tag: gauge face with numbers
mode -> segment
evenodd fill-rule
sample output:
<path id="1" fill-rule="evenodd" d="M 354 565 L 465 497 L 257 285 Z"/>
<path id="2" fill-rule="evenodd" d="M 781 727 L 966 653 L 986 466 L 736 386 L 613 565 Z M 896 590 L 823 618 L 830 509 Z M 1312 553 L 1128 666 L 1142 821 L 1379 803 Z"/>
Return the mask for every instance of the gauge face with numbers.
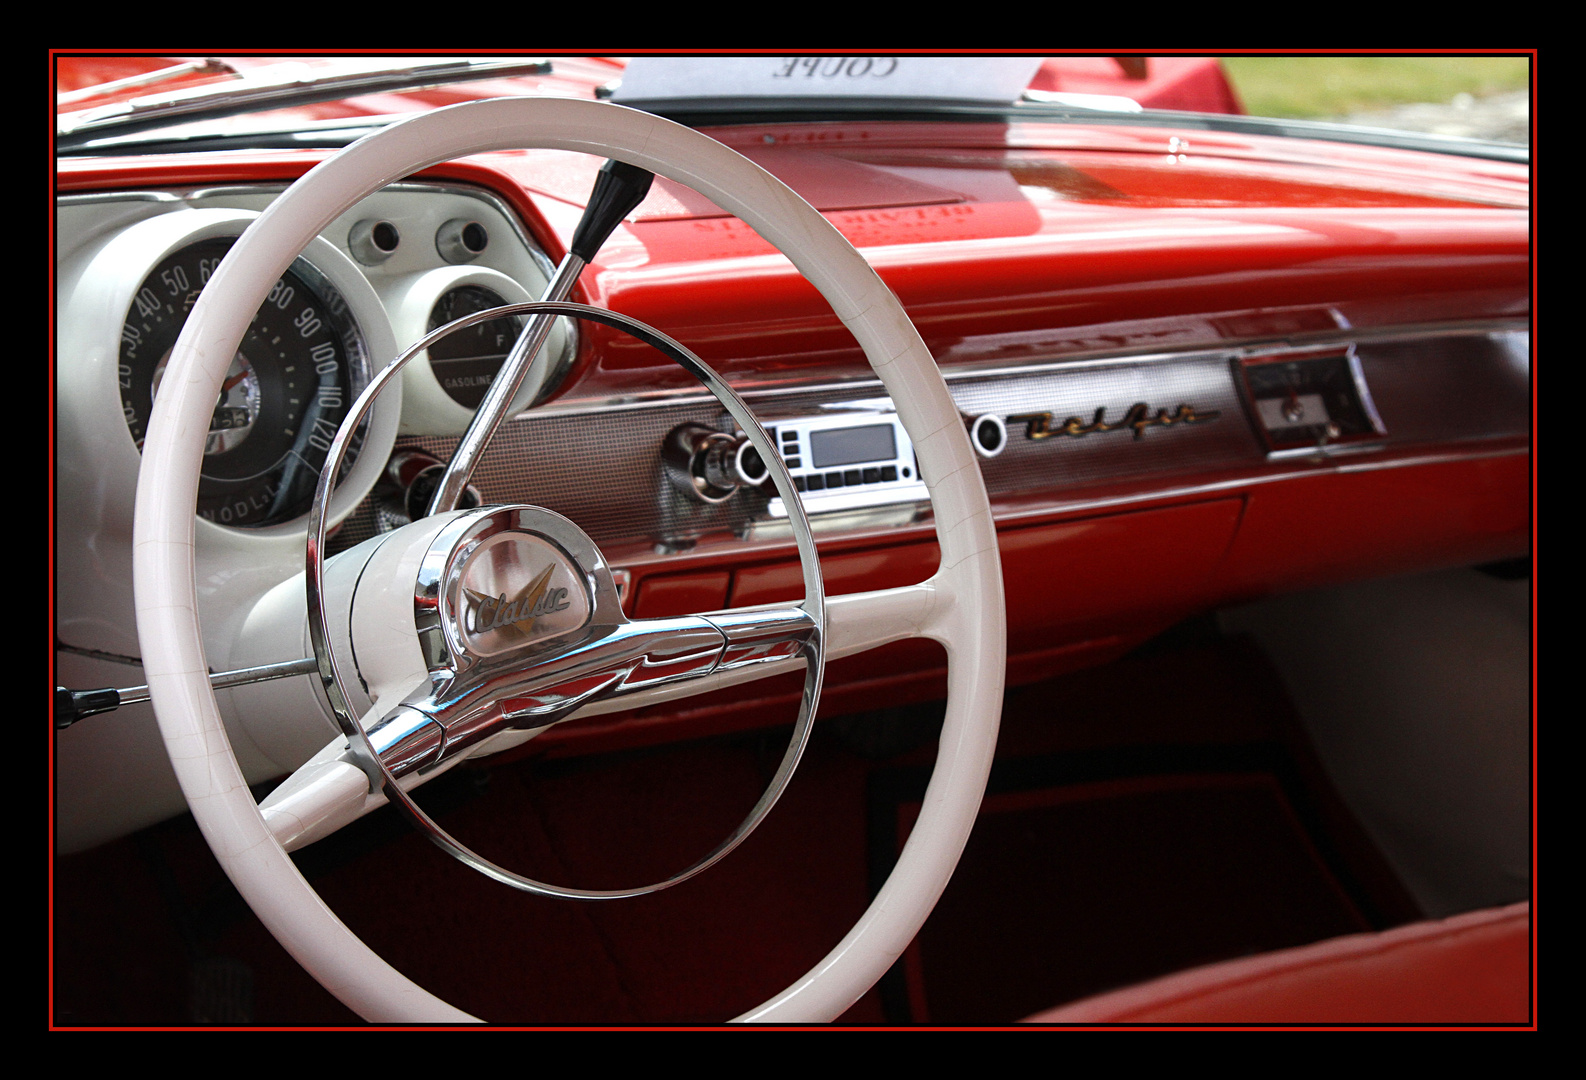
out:
<path id="1" fill-rule="evenodd" d="M 444 391 L 456 402 L 471 409 L 478 407 L 520 333 L 524 319 L 510 316 L 492 320 L 453 332 L 428 349 L 430 367 Z M 449 290 L 437 302 L 431 313 L 428 328 L 430 333 L 456 319 L 504 305 L 506 301 L 494 291 L 481 286 L 465 285 Z"/>
<path id="2" fill-rule="evenodd" d="M 350 357 L 361 352 L 356 331 L 341 297 L 300 261 L 276 282 L 251 324 L 228 368 L 211 420 L 202 467 L 197 512 L 204 518 L 227 526 L 258 527 L 287 521 L 306 512 L 332 441 L 356 394 Z M 118 371 L 123 412 L 132 438 L 141 450 L 155 397 L 175 342 L 197 297 L 234 241 L 226 237 L 188 245 L 160 262 L 138 289 L 123 323 Z M 348 454 L 348 465 L 356 457 L 357 439 Z"/>

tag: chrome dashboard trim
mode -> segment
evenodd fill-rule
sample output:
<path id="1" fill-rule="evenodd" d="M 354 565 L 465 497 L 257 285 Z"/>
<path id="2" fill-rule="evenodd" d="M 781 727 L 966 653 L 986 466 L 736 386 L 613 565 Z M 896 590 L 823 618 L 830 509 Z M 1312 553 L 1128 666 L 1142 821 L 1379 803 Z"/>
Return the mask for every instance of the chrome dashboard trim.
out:
<path id="1" fill-rule="evenodd" d="M 111 192 L 65 193 L 56 196 L 56 205 L 75 206 L 122 202 L 126 201 L 164 203 L 179 203 L 184 201 L 182 197 L 169 192 L 157 191 L 138 191 L 134 192 Z"/>
<path id="2" fill-rule="evenodd" d="M 1263 337 L 1216 344 L 1191 344 L 1178 349 L 1132 351 L 1082 352 L 1062 357 L 1044 357 L 1017 364 L 981 367 L 969 360 L 941 373 L 949 385 L 965 380 L 1078 371 L 1099 366 L 1167 363 L 1212 356 L 1240 359 L 1293 350 L 1401 340 L 1494 335 L 1530 331 L 1530 319 L 1510 319 L 1460 323 L 1417 324 L 1365 330 L 1348 329 L 1292 335 L 1278 339 Z M 590 415 L 623 410 L 708 403 L 713 399 L 691 387 L 651 391 L 602 399 L 563 398 L 517 414 L 513 419 L 526 420 L 555 416 Z M 869 374 L 808 384 L 794 384 L 758 389 L 739 389 L 739 393 L 748 401 L 773 400 L 778 397 L 827 392 L 846 392 L 867 388 L 882 390 L 881 382 Z"/>
<path id="3" fill-rule="evenodd" d="M 1381 450 L 1386 446 L 1390 433 L 1383 422 L 1372 395 L 1357 348 L 1353 343 L 1347 346 L 1344 357 L 1353 387 L 1355 400 L 1370 428 L 1370 432 L 1357 435 L 1340 442 L 1320 442 L 1311 446 L 1299 446 L 1269 450 L 1268 461 L 1277 461 L 1320 456 L 1333 456 Z M 1319 346 L 1315 351 L 1318 360 L 1336 356 L 1336 347 Z M 1260 429 L 1263 425 L 1258 417 L 1251 420 Z M 1335 432 L 1338 426 L 1329 424 L 1329 432 Z M 1295 358 L 1302 361 L 1310 356 L 1299 356 Z M 1309 354 L 1312 350 L 1295 350 Z M 1246 392 L 1248 400 L 1249 388 L 1247 382 Z"/>
<path id="4" fill-rule="evenodd" d="M 1136 510 L 1164 503 L 1192 502 L 1206 498 L 1236 496 L 1257 487 L 1330 475 L 1365 473 L 1391 469 L 1529 456 L 1528 448 L 1509 447 L 1501 449 L 1444 452 L 1350 461 L 1309 459 L 1305 464 L 1292 460 L 1221 480 L 1084 498 L 1053 499 L 1034 506 L 1010 508 L 992 503 L 998 528 L 1033 524 L 1076 515 Z M 839 533 L 848 541 L 896 543 L 929 537 L 929 521 L 903 519 L 874 510 L 860 515 L 833 515 L 829 521 L 813 521 L 818 533 Z M 790 535 L 784 520 L 771 519 L 753 524 L 749 540 L 786 541 Z M 637 572 L 653 572 L 663 568 L 647 558 L 627 558 L 625 562 Z"/>
<path id="5" fill-rule="evenodd" d="M 1167 363 L 1209 354 L 1230 355 L 1240 359 L 1290 351 L 1405 339 L 1422 339 L 1452 336 L 1484 336 L 1530 329 L 1529 319 L 1506 319 L 1459 323 L 1412 324 L 1368 329 L 1342 328 L 1285 335 L 1233 339 L 1213 344 L 1189 344 L 1177 349 L 1121 350 L 1078 352 L 1059 358 L 1044 358 L 1020 364 L 984 367 L 968 361 L 942 374 L 949 383 L 967 379 L 1076 370 L 1091 366 L 1127 363 Z"/>
<path id="6" fill-rule="evenodd" d="M 1169 409 L 1191 402 L 1198 413 L 1222 412 L 1219 422 L 1146 430 L 1143 439 L 1009 439 L 1002 454 L 978 460 L 1000 522 L 1033 502 L 1049 513 L 1053 507 L 1131 504 L 1152 498 L 1142 487 L 1154 484 L 1172 497 L 1195 492 L 1194 476 L 1241 477 L 1240 484 L 1314 472 L 1323 467 L 1313 451 L 1271 459 L 1250 418 L 1251 409 L 1237 373 L 1245 357 L 1309 352 L 1358 344 L 1375 403 L 1391 437 L 1362 444 L 1372 457 L 1401 458 L 1406 454 L 1484 452 L 1481 441 L 1527 433 L 1527 330 L 1520 320 L 1491 320 L 1472 325 L 1400 326 L 1367 333 L 1344 329 L 1300 342 L 1266 339 L 1227 346 L 1162 350 L 954 372 L 948 388 L 964 417 L 1017 415 L 1034 409 L 1089 417 L 1103 403 L 1123 409 L 1140 400 Z M 487 502 L 529 502 L 578 518 L 602 545 L 626 544 L 660 553 L 684 552 L 701 542 L 753 543 L 779 538 L 768 492 L 749 487 L 713 506 L 680 496 L 656 463 L 666 433 L 687 422 L 724 431 L 727 424 L 712 398 L 664 391 L 621 400 L 556 402 L 516 416 L 474 478 Z M 740 389 L 759 416 L 806 415 L 861 406 L 883 408 L 888 404 L 874 380 L 826 380 L 806 386 Z M 1426 378 L 1451 373 L 1438 399 L 1487 398 L 1482 408 L 1447 413 L 1418 405 Z M 823 535 L 860 535 L 868 529 L 834 504 L 811 506 Z M 592 468 L 625 491 L 650 490 L 647 499 L 617 502 L 586 482 Z M 925 521 L 929 505 L 916 499 L 884 515 L 893 529 Z M 1114 501 L 1095 505 L 1082 494 L 1088 489 L 1121 487 L 1134 490 Z M 404 442 L 443 456 L 450 451 L 444 438 L 415 438 Z M 361 520 L 338 543 L 356 543 L 374 526 Z"/>

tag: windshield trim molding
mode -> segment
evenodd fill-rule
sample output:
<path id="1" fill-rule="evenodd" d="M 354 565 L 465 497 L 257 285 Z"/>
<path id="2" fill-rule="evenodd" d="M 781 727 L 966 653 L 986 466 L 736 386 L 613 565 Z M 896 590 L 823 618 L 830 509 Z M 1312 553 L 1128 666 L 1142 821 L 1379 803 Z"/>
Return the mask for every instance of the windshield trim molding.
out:
<path id="1" fill-rule="evenodd" d="M 948 102 L 929 105 L 861 99 L 828 99 L 795 107 L 785 99 L 746 99 L 734 102 L 646 102 L 646 110 L 695 128 L 757 124 L 871 120 L 992 122 L 999 123 L 1047 122 L 1172 128 L 1336 142 L 1456 155 L 1525 164 L 1530 162 L 1530 146 L 1393 129 L 1361 127 L 1326 122 L 1226 114 L 1148 110 L 1121 112 L 1028 101 L 1002 106 Z"/>
<path id="2" fill-rule="evenodd" d="M 1319 141 L 1442 154 L 1528 165 L 1532 159 L 1529 146 L 1393 129 L 1358 127 L 1326 122 L 1220 114 L 1150 110 L 1128 113 L 1035 102 L 995 106 L 964 102 L 921 104 L 870 99 L 832 99 L 794 104 L 785 99 L 742 99 L 730 102 L 660 101 L 646 103 L 646 111 L 694 128 L 829 122 L 880 122 L 1047 123 L 1164 128 Z M 127 126 L 57 137 L 57 156 L 130 156 L 249 149 L 339 149 L 381 126 L 406 116 L 354 118 L 326 123 L 325 127 L 286 131 L 216 134 L 172 135 L 145 142 L 128 139 L 133 130 Z M 140 122 L 139 129 L 171 126 L 175 119 Z"/>

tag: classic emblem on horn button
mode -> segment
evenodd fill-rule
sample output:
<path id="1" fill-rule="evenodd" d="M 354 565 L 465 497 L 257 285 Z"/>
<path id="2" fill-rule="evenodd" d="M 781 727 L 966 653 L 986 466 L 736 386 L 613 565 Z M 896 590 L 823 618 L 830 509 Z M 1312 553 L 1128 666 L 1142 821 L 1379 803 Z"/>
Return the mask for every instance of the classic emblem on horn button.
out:
<path id="1" fill-rule="evenodd" d="M 531 631 L 535 619 L 542 615 L 568 609 L 568 590 L 564 587 L 548 588 L 550 577 L 555 568 L 553 564 L 545 567 L 531 583 L 515 597 L 509 601 L 504 593 L 494 597 L 467 589 L 463 590 L 467 602 L 468 628 L 471 632 L 480 633 L 510 625 L 518 626 L 527 631 Z"/>
<path id="2" fill-rule="evenodd" d="M 469 653 L 484 656 L 515 649 L 532 641 L 541 642 L 584 626 L 590 616 L 591 604 L 582 576 L 565 551 L 542 537 L 514 530 L 487 538 L 470 555 L 453 594 L 455 624 Z"/>

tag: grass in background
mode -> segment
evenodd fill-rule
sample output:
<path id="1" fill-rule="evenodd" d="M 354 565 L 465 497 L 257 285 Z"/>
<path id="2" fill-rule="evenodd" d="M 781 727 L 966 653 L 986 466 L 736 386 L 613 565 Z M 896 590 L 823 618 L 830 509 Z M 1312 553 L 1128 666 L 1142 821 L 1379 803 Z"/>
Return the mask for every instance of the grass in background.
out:
<path id="1" fill-rule="evenodd" d="M 1529 57 L 1329 56 L 1237 56 L 1220 58 L 1247 112 L 1262 117 L 1323 118 L 1417 102 L 1447 102 L 1462 93 L 1478 96 L 1527 88 L 1530 71 Z"/>

